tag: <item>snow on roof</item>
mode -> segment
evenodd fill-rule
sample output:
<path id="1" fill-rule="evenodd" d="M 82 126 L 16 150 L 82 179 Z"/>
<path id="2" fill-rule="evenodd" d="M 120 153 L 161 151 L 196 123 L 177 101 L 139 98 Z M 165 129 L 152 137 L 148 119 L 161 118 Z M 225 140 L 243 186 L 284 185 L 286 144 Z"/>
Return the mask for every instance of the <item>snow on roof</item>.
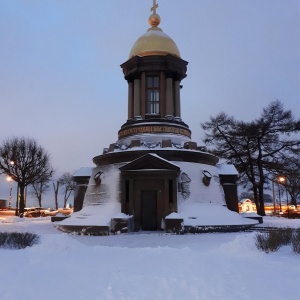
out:
<path id="1" fill-rule="evenodd" d="M 243 203 L 252 203 L 252 200 L 250 199 L 243 199 L 238 202 L 240 203 L 242 204 Z"/>
<path id="2" fill-rule="evenodd" d="M 151 156 L 155 157 L 160 160 L 166 162 L 171 165 L 175 166 L 176 168 L 180 168 L 177 164 L 173 163 L 173 162 L 163 158 L 160 156 L 154 153 L 146 153 L 146 154 L 133 160 L 133 161 L 128 162 L 127 164 L 130 164 L 141 159 L 146 156 Z"/>
<path id="3" fill-rule="evenodd" d="M 81 167 L 80 169 L 74 172 L 73 177 L 90 177 L 92 173 L 93 167 Z"/>
<path id="4" fill-rule="evenodd" d="M 149 153 L 149 155 L 156 157 L 161 160 L 166 162 L 177 167 L 178 168 L 180 168 L 178 165 L 168 160 L 163 158 L 157 154 L 153 153 Z"/>
<path id="5" fill-rule="evenodd" d="M 219 174 L 222 175 L 239 175 L 239 174 L 234 165 L 225 163 L 221 163 L 216 165 L 219 171 Z"/>

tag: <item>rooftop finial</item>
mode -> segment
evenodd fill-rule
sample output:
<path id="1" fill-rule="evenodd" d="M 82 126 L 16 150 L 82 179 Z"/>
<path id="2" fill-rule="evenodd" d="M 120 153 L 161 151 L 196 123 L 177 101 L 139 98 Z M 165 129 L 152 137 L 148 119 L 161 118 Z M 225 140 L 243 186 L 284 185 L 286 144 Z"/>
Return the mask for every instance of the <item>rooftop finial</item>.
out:
<path id="1" fill-rule="evenodd" d="M 153 8 L 152 6 L 151 11 L 154 13 L 152 14 L 156 14 L 156 8 L 158 8 L 158 4 L 156 4 L 156 0 L 153 0 Z"/>
<path id="2" fill-rule="evenodd" d="M 152 27 L 152 29 L 157 27 L 160 23 L 160 18 L 158 14 L 156 14 L 156 10 L 158 7 L 158 3 L 157 5 L 156 0 L 153 0 L 153 7 L 151 8 L 152 14 L 150 16 L 148 21 L 149 23 Z"/>

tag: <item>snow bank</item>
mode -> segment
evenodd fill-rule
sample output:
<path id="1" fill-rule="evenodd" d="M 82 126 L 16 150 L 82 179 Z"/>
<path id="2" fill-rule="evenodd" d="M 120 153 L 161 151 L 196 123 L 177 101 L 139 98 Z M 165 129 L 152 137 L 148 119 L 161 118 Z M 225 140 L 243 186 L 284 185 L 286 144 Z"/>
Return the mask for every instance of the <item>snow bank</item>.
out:
<path id="1" fill-rule="evenodd" d="M 255 246 L 254 233 L 227 233 L 176 235 L 161 233 L 149 233 L 127 234 L 105 237 L 77 236 L 68 235 L 55 229 L 49 219 L 42 218 L 38 221 L 33 219 L 8 223 L 1 223 L 1 231 L 28 231 L 38 233 L 41 237 L 40 244 L 23 250 L 0 249 L 0 269 L 1 283 L 0 298 L 4 300 L 13 300 L 21 298 L 24 300 L 51 299 L 63 300 L 67 299 L 78 300 L 86 299 L 93 300 L 143 300 L 162 299 L 179 300 L 185 299 L 196 300 L 202 299 L 209 300 L 230 300 L 269 299 L 276 300 L 297 298 L 297 287 L 300 275 L 299 256 L 293 254 L 291 248 L 287 246 L 272 254 L 266 254 L 257 250 Z M 279 223 L 289 225 L 300 223 L 294 220 L 278 219 Z"/>
<path id="2" fill-rule="evenodd" d="M 120 203 L 114 202 L 116 203 L 107 203 L 99 205 L 88 205 L 83 207 L 83 209 L 78 212 L 73 213 L 70 217 L 58 223 L 58 225 L 68 225 L 91 226 L 109 226 L 111 219 L 117 216 L 120 216 L 121 207 Z"/>
<path id="3" fill-rule="evenodd" d="M 191 226 L 203 225 L 204 226 L 208 225 L 209 226 L 218 225 L 216 226 L 223 225 L 236 225 L 257 224 L 258 221 L 250 219 L 244 218 L 236 212 L 230 211 L 227 207 L 214 204 L 206 204 L 192 203 L 188 205 L 183 205 L 181 206 L 179 215 L 184 219 L 184 225 Z"/>

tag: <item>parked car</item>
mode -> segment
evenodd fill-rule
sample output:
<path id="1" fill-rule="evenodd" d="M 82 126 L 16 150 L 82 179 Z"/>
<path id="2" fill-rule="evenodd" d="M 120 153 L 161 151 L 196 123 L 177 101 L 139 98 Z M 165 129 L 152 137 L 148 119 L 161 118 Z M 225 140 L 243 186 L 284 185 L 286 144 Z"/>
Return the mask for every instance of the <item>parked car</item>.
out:
<path id="1" fill-rule="evenodd" d="M 73 213 L 73 209 L 71 208 L 60 208 L 59 207 L 58 212 L 61 213 L 66 216 L 72 213 Z"/>
<path id="2" fill-rule="evenodd" d="M 30 218 L 36 217 L 40 217 L 53 216 L 57 214 L 59 212 L 54 210 L 38 207 L 32 207 L 30 208 L 25 208 L 24 211 L 24 215 L 22 216 Z"/>

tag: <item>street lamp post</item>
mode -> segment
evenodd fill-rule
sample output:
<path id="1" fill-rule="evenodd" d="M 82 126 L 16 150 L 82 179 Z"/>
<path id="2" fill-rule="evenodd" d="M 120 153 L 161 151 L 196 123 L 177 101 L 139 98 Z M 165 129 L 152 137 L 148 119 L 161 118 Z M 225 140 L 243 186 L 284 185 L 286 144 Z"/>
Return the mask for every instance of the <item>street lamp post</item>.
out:
<path id="1" fill-rule="evenodd" d="M 19 183 L 17 186 L 17 193 L 16 206 L 15 215 L 18 216 L 19 214 Z M 14 168 L 15 164 L 15 161 L 11 160 L 9 162 L 11 170 L 10 168 L 10 172 L 12 172 Z M 12 197 L 11 200 L 12 202 Z"/>
<path id="2" fill-rule="evenodd" d="M 288 216 L 288 220 L 290 216 L 290 212 L 288 198 L 288 191 L 286 187 L 286 198 L 287 204 Z"/>
<path id="3" fill-rule="evenodd" d="M 278 179 L 278 187 L 280 183 L 281 184 L 284 185 L 284 184 L 286 180 L 287 179 L 283 176 L 279 176 Z M 281 200 L 280 191 L 280 187 L 279 189 L 279 198 L 280 210 L 280 214 L 282 214 Z"/>
<path id="4" fill-rule="evenodd" d="M 281 199 L 281 193 L 279 184 L 278 183 L 278 188 L 279 202 L 279 213 L 281 216 L 282 212 Z"/>
<path id="5" fill-rule="evenodd" d="M 279 214 L 282 214 L 281 198 L 280 191 L 281 193 L 279 184 L 285 185 L 284 184 L 286 181 L 286 177 L 282 176 L 278 176 L 272 180 L 272 185 L 273 201 L 274 211 L 274 215 L 276 215 L 276 204 L 275 187 L 275 181 L 277 184 L 278 189 L 279 203 Z"/>
<path id="6" fill-rule="evenodd" d="M 7 181 L 11 182 L 10 183 L 10 191 L 9 202 L 9 206 L 8 206 L 10 210 L 12 203 L 12 187 L 13 181 L 11 177 L 9 175 L 7 178 Z"/>
<path id="7" fill-rule="evenodd" d="M 19 216 L 19 183 L 17 186 L 17 193 L 16 204 L 16 208 L 15 215 L 18 216 Z"/>
<path id="8" fill-rule="evenodd" d="M 274 208 L 273 215 L 276 216 L 276 200 L 275 193 L 274 180 L 272 180 L 272 186 L 273 198 L 273 202 Z"/>

